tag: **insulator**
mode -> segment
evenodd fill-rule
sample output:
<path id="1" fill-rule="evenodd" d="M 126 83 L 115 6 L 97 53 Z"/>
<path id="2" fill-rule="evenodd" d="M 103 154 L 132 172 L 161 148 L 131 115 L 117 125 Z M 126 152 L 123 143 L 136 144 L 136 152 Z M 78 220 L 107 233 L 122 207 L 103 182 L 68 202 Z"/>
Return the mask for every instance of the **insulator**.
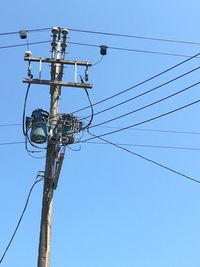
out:
<path id="1" fill-rule="evenodd" d="M 65 28 L 63 29 L 62 30 L 62 34 L 66 36 L 67 35 L 69 31 Z"/>
<path id="2" fill-rule="evenodd" d="M 23 56 L 30 58 L 31 60 L 32 56 L 32 52 L 30 51 L 25 51 L 25 55 Z"/>
<path id="3" fill-rule="evenodd" d="M 100 54 L 104 56 L 105 55 L 107 54 L 107 48 L 109 48 L 105 45 L 101 45 L 100 48 Z"/>
<path id="4" fill-rule="evenodd" d="M 23 30 L 19 31 L 19 32 L 21 40 L 22 39 L 26 39 L 27 37 L 27 31 L 26 30 Z"/>
<path id="5" fill-rule="evenodd" d="M 53 27 L 55 28 L 52 28 L 52 32 L 54 35 L 58 34 L 59 30 L 57 27 Z"/>

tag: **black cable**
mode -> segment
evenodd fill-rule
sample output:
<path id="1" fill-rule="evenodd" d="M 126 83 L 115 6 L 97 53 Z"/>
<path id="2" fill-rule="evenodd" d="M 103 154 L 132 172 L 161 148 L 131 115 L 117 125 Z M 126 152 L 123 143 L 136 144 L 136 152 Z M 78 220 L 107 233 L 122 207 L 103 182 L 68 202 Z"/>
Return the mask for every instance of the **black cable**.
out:
<path id="1" fill-rule="evenodd" d="M 144 124 L 148 122 L 153 121 L 160 118 L 176 112 L 183 109 L 198 103 L 200 102 L 200 98 L 199 100 L 197 100 L 186 105 L 182 106 L 178 108 L 162 114 L 152 118 L 148 119 L 144 121 L 139 122 L 116 130 L 111 132 L 105 133 L 98 136 L 101 137 L 117 133 L 118 132 L 120 132 L 131 128 L 139 125 Z M 89 141 L 95 139 L 95 137 L 91 138 L 88 139 L 82 141 L 84 142 Z"/>
<path id="2" fill-rule="evenodd" d="M 164 101 L 179 94 L 184 92 L 200 84 L 200 82 L 198 82 L 196 83 L 191 85 L 187 87 L 172 94 L 158 100 L 147 105 L 141 107 L 137 109 L 133 110 L 129 112 L 113 118 L 106 121 L 101 122 L 95 125 L 90 126 L 90 128 L 92 128 L 106 124 L 106 123 L 114 121 L 124 117 L 132 114 L 145 109 L 159 103 Z"/>
<path id="3" fill-rule="evenodd" d="M 140 147 L 155 148 L 168 149 L 183 150 L 200 151 L 200 148 L 190 147 L 186 147 L 168 146 L 155 145 L 139 144 L 130 144 L 132 143 L 124 144 L 119 143 L 116 145 L 129 146 Z M 0 143 L 0 146 L 8 145 L 23 144 L 24 144 L 24 141 L 20 142 L 20 141 L 18 142 L 10 142 Z M 96 142 L 92 142 L 88 141 L 83 143 L 94 144 L 106 144 L 104 143 Z M 36 158 L 43 158 L 46 156 L 42 157 L 34 157 L 34 156 L 30 154 L 31 157 Z M 76 150 L 73 150 L 71 147 L 67 146 L 70 149 L 74 151 L 80 151 L 80 149 Z M 188 132 L 187 132 L 182 132 L 181 133 L 188 134 Z M 194 134 L 200 134 L 200 133 L 191 133 Z M 134 130 L 141 130 L 139 129 L 135 129 L 134 127 Z M 175 133 L 179 133 L 181 132 L 175 132 Z M 81 141 L 79 142 L 78 140 L 78 143 L 81 143 Z M 112 127 L 115 128 L 119 128 L 117 127 Z M 172 133 L 174 133 L 173 130 Z M 169 132 L 171 132 L 170 130 Z M 147 130 L 148 132 L 148 129 Z"/>
<path id="4" fill-rule="evenodd" d="M 200 55 L 200 53 L 198 53 L 185 60 L 178 63 L 179 64 L 174 65 L 171 67 L 159 73 L 136 84 L 124 90 L 120 91 L 120 92 L 103 99 L 95 103 L 93 103 L 93 107 L 104 102 L 109 100 L 124 93 L 129 91 L 146 83 L 168 72 L 178 67 L 195 58 Z M 89 106 L 82 108 L 73 112 L 74 113 L 76 113 L 84 110 L 90 108 L 90 106 Z"/>
<path id="5" fill-rule="evenodd" d="M 23 133 L 25 137 L 27 134 L 27 132 L 25 126 L 25 122 L 26 110 L 27 100 L 31 84 L 29 83 L 27 87 L 27 88 L 24 101 L 23 112 L 23 116 L 22 121 Z"/>
<path id="6" fill-rule="evenodd" d="M 22 144 L 26 143 L 23 141 L 17 141 L 15 142 L 10 142 L 0 143 L 0 146 L 9 145 Z"/>
<path id="7" fill-rule="evenodd" d="M 89 134 L 93 136 L 93 138 L 91 139 L 97 138 L 105 142 L 114 146 L 131 154 L 141 158 L 158 166 L 167 170 L 183 177 L 194 182 L 199 183 L 200 183 L 200 180 L 195 179 L 189 176 L 182 173 L 171 168 L 164 165 L 153 160 L 143 156 L 142 155 L 127 149 L 128 148 L 125 148 L 105 139 L 92 133 L 88 132 Z"/>
<path id="8" fill-rule="evenodd" d="M 145 36 L 141 36 L 126 34 L 117 33 L 105 32 L 97 31 L 87 30 L 79 29 L 69 28 L 69 31 L 79 32 L 93 34 L 103 35 L 119 37 L 131 38 L 140 39 L 156 41 L 169 42 L 176 43 L 189 44 L 196 45 L 200 45 L 200 43 L 198 42 L 187 41 L 179 40 L 167 39 L 161 38 L 149 37 Z"/>
<path id="9" fill-rule="evenodd" d="M 86 126 L 82 127 L 81 131 L 82 130 L 85 130 L 89 128 L 93 120 L 94 114 L 93 105 L 91 100 L 87 89 L 84 89 L 87 95 L 89 103 L 90 103 L 91 111 L 91 115 L 90 120 Z"/>
<path id="10" fill-rule="evenodd" d="M 104 56 L 102 55 L 100 59 L 94 63 L 93 62 L 92 67 L 96 66 L 97 65 L 103 60 Z"/>
<path id="11" fill-rule="evenodd" d="M 26 109 L 28 96 L 30 88 L 30 84 L 31 86 L 30 82 L 27 87 L 27 88 L 24 101 L 23 114 L 22 123 L 23 133 L 25 137 L 25 147 L 28 154 L 30 155 L 30 153 L 38 153 L 42 152 L 41 150 L 37 151 L 33 151 L 28 149 L 28 146 L 27 141 L 34 147 L 38 149 L 46 149 L 46 147 L 44 148 L 39 147 L 33 144 L 30 139 L 28 135 L 28 133 L 29 129 L 26 129 L 25 125 Z"/>
<path id="12" fill-rule="evenodd" d="M 196 135 L 200 135 L 200 132 L 185 131 L 169 130 L 156 129 L 142 128 L 131 128 L 128 130 L 140 131 L 155 132 L 167 133 L 178 134 L 183 134 Z M 116 129 L 120 129 L 123 127 L 109 126 L 100 126 L 98 127 L 105 128 Z"/>
<path id="13" fill-rule="evenodd" d="M 27 46 L 27 44 L 13 44 L 15 45 L 0 46 L 0 49 L 4 49 L 13 48 Z M 49 40 L 47 41 L 42 41 L 32 42 L 28 44 L 30 45 L 36 45 L 41 44 L 48 43 L 52 42 Z"/>
<path id="14" fill-rule="evenodd" d="M 107 46 L 108 49 L 122 51 L 133 52 L 140 53 L 144 53 L 158 55 L 169 56 L 180 57 L 184 57 L 188 58 L 191 57 L 190 55 L 180 54 L 164 52 L 148 50 L 144 50 L 129 48 L 117 47 L 111 46 Z M 98 48 L 100 48 L 100 45 L 94 44 L 84 43 L 68 41 L 68 44 L 83 46 Z"/>
<path id="15" fill-rule="evenodd" d="M 192 73 L 193 72 L 198 70 L 199 68 L 200 70 L 200 66 L 198 67 L 197 67 L 185 73 L 183 73 L 183 74 L 172 79 L 155 87 L 137 95 L 119 103 L 102 110 L 95 113 L 94 112 L 94 116 L 98 115 L 112 109 L 129 102 L 136 99 L 149 93 L 161 88 L 162 87 L 171 83 L 187 75 Z M 89 117 L 87 116 L 83 119 L 87 119 Z"/>
<path id="16" fill-rule="evenodd" d="M 16 234 L 22 220 L 25 212 L 27 208 L 29 201 L 32 191 L 36 184 L 43 180 L 43 178 L 37 179 L 38 177 L 42 177 L 38 175 L 36 178 L 36 180 L 31 187 L 27 197 L 27 199 L 25 203 L 25 205 L 22 212 L 17 224 L 17 225 L 12 236 L 11 235 L 10 241 L 9 241 L 7 246 L 6 247 L 4 252 L 0 259 L 0 264 L 1 264 L 8 250 L 11 245 Z"/>
<path id="17" fill-rule="evenodd" d="M 23 124 L 19 123 L 15 123 L 17 124 L 0 124 L 0 127 L 4 127 L 17 126 L 21 126 Z"/>
<path id="18" fill-rule="evenodd" d="M 163 52 L 147 50 L 142 50 L 129 48 L 117 47 L 111 46 L 107 46 L 108 49 L 115 50 L 132 52 L 143 53 L 153 54 L 160 55 L 169 56 L 182 57 L 189 58 L 191 57 L 190 55 L 171 53 Z M 75 42 L 68 41 L 68 44 L 83 46 L 91 47 L 100 48 L 100 45 L 92 44 L 85 43 Z M 20 47 L 26 46 L 26 44 L 14 44 L 12 45 L 0 46 L 0 49 L 4 49 Z M 49 43 L 52 41 L 48 40 L 44 40 L 46 41 L 42 41 L 32 42 L 28 44 L 30 45 L 35 45 Z"/>
<path id="19" fill-rule="evenodd" d="M 130 128 L 129 130 L 139 131 L 156 132 L 166 133 L 179 134 L 183 134 L 196 135 L 200 135 L 200 132 L 185 131 L 171 130 L 156 129 L 144 128 Z M 17 124 L 0 124 L 0 127 L 10 127 L 19 126 L 23 125 L 19 123 Z M 97 127 L 104 128 L 116 129 L 120 129 L 123 127 L 109 126 L 99 126 Z M 2 143 L 0 143 L 0 145 L 9 144 L 15 144 L 24 143 L 24 141 L 17 141 L 19 142 Z"/>
<path id="20" fill-rule="evenodd" d="M 52 29 L 53 28 L 41 28 L 37 29 L 33 29 L 25 30 L 28 32 L 33 32 L 48 31 Z M 14 31 L 12 32 L 6 32 L 0 33 L 0 36 L 8 35 L 19 34 L 19 31 Z"/>
<path id="21" fill-rule="evenodd" d="M 200 151 L 200 148 L 192 147 L 185 147 L 169 146 L 154 145 L 140 144 L 124 143 L 115 143 L 115 144 L 120 146 L 137 147 L 153 148 L 166 149 L 180 150 L 195 151 Z M 91 144 L 104 145 L 108 145 L 107 143 L 103 142 L 93 142 L 87 141 L 89 142 L 83 142 L 86 144 Z"/>
<path id="22" fill-rule="evenodd" d="M 198 45 L 200 45 L 200 43 L 198 42 L 188 41 L 180 40 L 168 39 L 164 38 L 160 38 L 144 36 L 133 35 L 127 34 L 117 33 L 105 32 L 89 30 L 78 29 L 72 28 L 68 28 L 69 31 L 75 32 L 79 32 L 93 34 L 103 35 L 119 37 L 131 38 L 148 40 L 157 41 L 168 42 L 185 44 Z M 30 32 L 35 32 L 48 31 L 52 29 L 53 28 L 48 27 L 47 28 L 31 29 L 25 31 Z M 0 33 L 0 36 L 8 35 L 19 34 L 19 31 L 14 31 L 12 32 L 6 32 Z"/>

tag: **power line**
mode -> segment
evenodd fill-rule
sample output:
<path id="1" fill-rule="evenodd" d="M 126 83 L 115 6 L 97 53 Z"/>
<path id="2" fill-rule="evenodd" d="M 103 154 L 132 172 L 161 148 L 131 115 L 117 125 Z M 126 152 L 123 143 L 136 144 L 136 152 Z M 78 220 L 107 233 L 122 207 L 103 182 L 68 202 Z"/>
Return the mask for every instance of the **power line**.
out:
<path id="1" fill-rule="evenodd" d="M 128 34 L 119 33 L 105 32 L 100 31 L 88 30 L 73 28 L 68 28 L 69 31 L 74 32 L 80 32 L 89 34 L 93 34 L 110 36 L 128 38 L 141 39 L 146 40 L 157 41 L 166 42 L 177 43 L 195 45 L 200 45 L 200 42 L 193 41 L 189 41 L 173 39 L 160 38 L 148 36 L 143 36 Z M 32 29 L 25 30 L 28 32 L 35 32 L 48 31 L 52 29 L 52 27 L 48 27 L 44 28 Z M 9 32 L 4 32 L 0 33 L 0 36 L 8 35 L 12 35 L 19 34 L 20 31 L 13 31 Z"/>
<path id="2" fill-rule="evenodd" d="M 187 131 L 173 130 L 154 129 L 150 128 L 140 128 L 134 127 L 127 130 L 136 131 L 140 131 L 155 132 L 168 133 L 177 134 L 181 134 L 196 135 L 200 135 L 200 132 Z M 15 124 L 0 124 L 0 127 L 9 127 L 22 126 L 22 124 L 21 123 L 17 123 Z M 97 126 L 101 128 L 117 129 L 121 129 L 122 127 L 111 126 L 107 126 L 103 125 L 105 126 Z M 24 141 L 20 141 L 22 142 L 16 142 L 19 143 L 24 143 Z M 2 144 L 2 145 L 7 143 L 1 143 L 0 142 L 0 146 Z M 15 142 L 14 143 L 15 145 Z"/>
<path id="3" fill-rule="evenodd" d="M 169 42 L 176 43 L 187 44 L 196 45 L 200 45 L 200 42 L 196 42 L 180 40 L 169 39 L 163 38 L 159 38 L 144 36 L 133 35 L 127 34 L 117 33 L 105 32 L 97 31 L 87 30 L 79 29 L 69 28 L 70 31 L 86 33 L 93 34 L 103 35 L 119 37 L 131 38 L 138 39 L 150 40 L 154 41 Z"/>
<path id="4" fill-rule="evenodd" d="M 88 132 L 89 134 L 93 136 L 92 139 L 97 138 L 109 144 L 127 152 L 133 155 L 141 158 L 156 165 L 169 171 L 174 173 L 187 179 L 197 183 L 200 183 L 200 180 L 198 180 L 194 178 L 184 174 L 171 168 L 164 165 L 146 157 L 142 156 L 142 155 L 127 149 L 128 148 L 125 148 L 105 139 L 92 133 Z"/>
<path id="5" fill-rule="evenodd" d="M 0 124 L 0 127 L 8 127 L 21 126 L 23 124 L 19 123 L 13 124 L 15 123 L 11 124 Z"/>
<path id="6" fill-rule="evenodd" d="M 8 142 L 0 143 L 0 146 L 10 145 L 21 144 L 25 144 L 25 142 L 23 141 L 17 141 L 15 142 Z"/>
<path id="7" fill-rule="evenodd" d="M 0 46 L 0 49 L 4 49 L 13 48 L 27 46 L 26 42 L 25 44 L 16 44 L 4 46 Z M 48 40 L 44 41 L 40 41 L 34 42 L 29 43 L 29 45 L 35 45 L 49 43 L 51 42 Z"/>
<path id="8" fill-rule="evenodd" d="M 111 46 L 107 46 L 108 49 L 115 50 L 131 52 L 144 53 L 160 55 L 168 56 L 181 57 L 190 58 L 191 56 L 192 55 L 180 54 L 172 53 L 155 51 L 149 50 L 144 50 L 128 48 L 118 47 Z M 73 42 L 69 41 L 68 43 L 74 45 L 84 46 L 91 47 L 99 48 L 101 46 L 96 44 L 92 44 L 77 42 Z M 27 46 L 27 44 L 14 44 L 12 45 L 0 46 L 0 49 L 6 49 L 20 47 Z M 30 45 L 36 45 L 41 44 L 50 43 L 50 40 L 44 40 L 46 41 L 42 41 L 32 42 L 28 44 Z M 199 58 L 198 56 L 197 58 Z"/>
<path id="9" fill-rule="evenodd" d="M 200 132 L 185 131 L 169 130 L 156 129 L 142 128 L 138 128 L 134 127 L 127 130 L 136 131 L 140 131 L 155 132 L 167 133 L 178 134 L 183 134 L 196 135 L 200 135 Z M 118 129 L 122 129 L 122 127 L 110 126 L 97 126 L 103 128 Z"/>
<path id="10" fill-rule="evenodd" d="M 200 98 L 199 100 L 197 100 L 186 105 L 182 106 L 178 108 L 162 114 L 157 116 L 140 122 L 124 127 L 120 129 L 115 130 L 111 132 L 105 133 L 98 136 L 101 137 L 109 135 L 126 130 L 136 126 L 138 126 L 142 124 L 146 124 L 145 123 L 153 121 L 160 118 L 176 112 L 181 110 L 198 103 L 200 102 Z M 85 141 L 83 142 L 88 141 L 95 139 L 95 137 L 91 138 L 84 140 Z"/>
<path id="11" fill-rule="evenodd" d="M 119 103 L 102 110 L 95 113 L 94 114 L 94 115 L 98 115 L 112 109 L 122 105 L 136 99 L 149 93 L 161 88 L 162 87 L 171 83 L 197 70 L 200 69 L 200 65 L 199 67 L 193 69 L 183 74 L 168 81 L 163 83 L 162 84 L 152 88 L 144 92 L 139 94 L 124 101 L 120 102 Z M 86 119 L 90 116 L 88 116 L 83 119 Z"/>
<path id="12" fill-rule="evenodd" d="M 37 183 L 38 183 L 44 179 L 42 178 L 40 178 L 38 181 L 38 177 L 43 177 L 41 175 L 37 175 L 36 180 L 31 187 L 29 192 L 23 209 L 20 217 L 17 224 L 12 236 L 11 235 L 10 241 L 9 241 L 1 258 L 0 259 L 0 264 L 1 264 L 8 250 L 12 243 L 15 236 L 20 225 L 26 210 L 28 205 L 29 201 L 32 191 Z"/>
<path id="13" fill-rule="evenodd" d="M 41 28 L 37 29 L 30 29 L 25 31 L 30 32 L 36 32 L 47 31 L 48 29 L 48 31 L 52 29 L 53 28 Z M 12 31 L 10 32 L 6 32 L 0 33 L 0 36 L 11 35 L 19 34 L 20 31 Z"/>
<path id="14" fill-rule="evenodd" d="M 118 145 L 126 146 L 137 147 L 155 148 L 168 149 L 183 150 L 200 151 L 200 148 L 190 147 L 184 147 L 172 146 L 154 145 L 142 144 L 122 143 L 118 143 Z M 0 143 L 0 146 L 9 145 L 22 144 L 26 143 L 23 141 L 14 142 L 10 142 Z M 101 145 L 102 144 L 106 144 L 104 143 L 96 142 L 92 142 L 88 141 L 83 143 L 92 144 L 97 144 Z M 69 147 L 68 147 L 68 148 L 72 149 Z M 77 142 L 80 143 L 82 142 Z M 42 158 L 44 157 L 39 157 Z M 36 158 L 35 156 L 34 158 Z M 38 156 L 37 158 L 39 158 Z"/>
<path id="15" fill-rule="evenodd" d="M 148 78 L 136 84 L 135 84 L 128 88 L 110 96 L 99 101 L 95 103 L 93 103 L 93 107 L 111 99 L 125 93 L 142 85 L 164 74 L 178 67 L 195 58 L 199 56 L 200 54 L 200 53 L 198 53 L 189 58 L 176 64 L 171 67 L 164 70 L 159 73 Z M 90 105 L 75 111 L 72 113 L 76 113 L 87 109 L 90 108 Z"/>
<path id="16" fill-rule="evenodd" d="M 111 46 L 107 46 L 108 49 L 122 51 L 132 52 L 141 53 L 153 54 L 167 56 L 182 57 L 189 58 L 192 56 L 190 55 L 180 54 L 174 53 L 162 52 L 158 51 L 146 50 L 135 49 L 131 48 L 117 47 Z M 98 48 L 101 46 L 97 44 L 95 44 L 78 42 L 74 42 L 70 41 L 67 43 L 74 45 L 84 46 Z"/>
<path id="17" fill-rule="evenodd" d="M 153 148 L 166 149 L 183 150 L 200 151 L 200 148 L 190 147 L 185 147 L 169 146 L 154 145 L 140 144 L 123 143 L 114 143 L 117 145 L 121 146 L 138 147 Z M 93 142 L 87 141 L 89 142 L 83 142 L 87 144 L 108 145 L 107 143 L 103 142 Z"/>
<path id="18" fill-rule="evenodd" d="M 147 105 L 141 107 L 137 109 L 133 110 L 129 112 L 113 118 L 103 122 L 101 122 L 95 125 L 90 126 L 90 128 L 93 128 L 107 123 L 110 122 L 117 120 L 124 117 L 132 114 L 145 109 L 159 103 L 164 101 L 179 94 L 184 92 L 200 84 L 200 82 L 198 82 L 181 90 L 176 92 L 175 93 L 160 99 Z"/>

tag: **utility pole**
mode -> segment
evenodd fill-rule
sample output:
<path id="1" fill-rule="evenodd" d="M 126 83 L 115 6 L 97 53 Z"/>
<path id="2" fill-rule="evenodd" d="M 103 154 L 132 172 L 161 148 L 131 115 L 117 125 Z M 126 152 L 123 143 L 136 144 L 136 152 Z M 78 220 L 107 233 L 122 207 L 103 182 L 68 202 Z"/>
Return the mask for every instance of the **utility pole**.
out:
<path id="1" fill-rule="evenodd" d="M 77 82 L 77 67 L 82 66 L 86 67 L 86 73 L 88 72 L 88 68 L 92 65 L 89 61 L 65 60 L 65 51 L 66 47 L 68 30 L 54 27 L 52 30 L 52 51 L 51 58 L 36 58 L 32 57 L 32 53 L 28 50 L 25 54 L 24 60 L 29 62 L 29 69 L 32 61 L 40 63 L 39 74 L 39 78 L 34 80 L 31 75 L 23 80 L 24 83 L 46 85 L 50 85 L 50 93 L 51 97 L 50 106 L 50 113 L 46 112 L 45 114 L 49 114 L 49 127 L 45 126 L 46 128 L 50 129 L 47 135 L 46 140 L 47 144 L 46 159 L 44 179 L 43 197 L 42 206 L 40 233 L 38 257 L 38 267 L 50 267 L 50 258 L 51 236 L 52 218 L 53 198 L 54 190 L 56 189 L 64 157 L 64 154 L 61 149 L 62 147 L 73 143 L 74 139 L 72 138 L 73 134 L 81 130 L 82 124 L 78 122 L 72 114 L 59 115 L 58 111 L 59 97 L 61 93 L 61 86 L 81 88 L 87 89 L 92 88 L 92 85 L 87 83 L 81 82 L 82 83 Z M 38 131 L 44 130 L 44 120 L 42 121 L 35 121 L 34 115 L 31 119 L 27 117 L 27 124 L 29 128 L 25 130 L 28 134 L 28 130 L 32 128 L 34 134 L 27 139 L 39 144 L 42 143 L 45 139 L 41 139 L 41 131 L 38 139 L 35 137 Z M 74 65 L 74 82 L 62 82 L 64 64 L 65 65 Z M 41 67 L 42 63 L 51 63 L 51 80 L 47 80 L 41 79 Z M 37 109 L 35 114 L 38 114 L 41 110 Z"/>
<path id="2" fill-rule="evenodd" d="M 59 151 L 56 143 L 53 144 L 50 138 L 47 145 L 46 159 L 45 174 L 43 194 L 42 213 L 41 225 L 40 232 L 40 238 L 38 258 L 38 267 L 50 267 L 50 248 L 51 236 L 52 216 L 53 196 L 54 190 L 54 186 L 55 168 L 57 156 Z M 58 109 L 58 104 L 60 92 L 60 86 L 52 85 L 50 89 L 51 98 L 50 109 L 50 124 L 53 129 L 57 123 Z M 61 40 L 60 39 L 61 33 L 59 29 L 53 29 L 52 54 L 52 59 L 55 59 L 55 56 L 59 61 L 61 52 Z M 63 69 L 59 63 L 51 63 L 51 80 L 62 81 Z M 65 51 L 66 37 L 67 31 L 63 31 L 64 37 L 64 46 L 62 47 Z"/>

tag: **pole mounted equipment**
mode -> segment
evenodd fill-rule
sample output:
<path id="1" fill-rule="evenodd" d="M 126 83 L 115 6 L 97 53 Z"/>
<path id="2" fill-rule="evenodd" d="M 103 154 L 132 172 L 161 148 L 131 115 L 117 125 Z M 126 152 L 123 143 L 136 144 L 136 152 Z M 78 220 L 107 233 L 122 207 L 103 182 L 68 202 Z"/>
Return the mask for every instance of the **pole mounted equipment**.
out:
<path id="1" fill-rule="evenodd" d="M 88 83 L 88 70 L 92 65 L 89 61 L 71 60 L 65 60 L 68 30 L 64 28 L 54 27 L 52 31 L 51 54 L 51 58 L 43 57 L 34 57 L 30 51 L 25 52 L 24 60 L 28 62 L 28 73 L 27 78 L 23 79 L 23 83 L 27 83 L 30 87 L 31 84 L 48 85 L 50 86 L 50 110 L 49 112 L 41 108 L 39 108 L 33 111 L 31 117 L 26 117 L 26 130 L 27 136 L 30 129 L 30 135 L 29 137 L 31 145 L 34 143 L 38 144 L 47 143 L 46 154 L 46 160 L 44 176 L 44 183 L 42 207 L 39 248 L 38 253 L 38 267 L 50 267 L 50 261 L 51 234 L 52 216 L 53 194 L 57 187 L 62 165 L 64 160 L 65 148 L 67 145 L 75 143 L 76 139 L 76 134 L 83 130 L 82 123 L 78 118 L 72 114 L 60 113 L 58 111 L 59 100 L 62 86 L 76 88 L 91 89 L 92 85 Z M 66 65 L 74 67 L 74 81 L 63 81 L 63 70 Z M 41 79 L 42 69 L 42 64 L 46 64 L 51 65 L 50 78 L 45 79 Z M 31 71 L 31 63 L 39 63 L 39 71 L 38 78 L 33 78 Z M 78 69 L 83 67 L 85 68 L 85 81 L 78 81 Z M 27 32 L 21 31 L 20 36 L 24 40 Z"/>

